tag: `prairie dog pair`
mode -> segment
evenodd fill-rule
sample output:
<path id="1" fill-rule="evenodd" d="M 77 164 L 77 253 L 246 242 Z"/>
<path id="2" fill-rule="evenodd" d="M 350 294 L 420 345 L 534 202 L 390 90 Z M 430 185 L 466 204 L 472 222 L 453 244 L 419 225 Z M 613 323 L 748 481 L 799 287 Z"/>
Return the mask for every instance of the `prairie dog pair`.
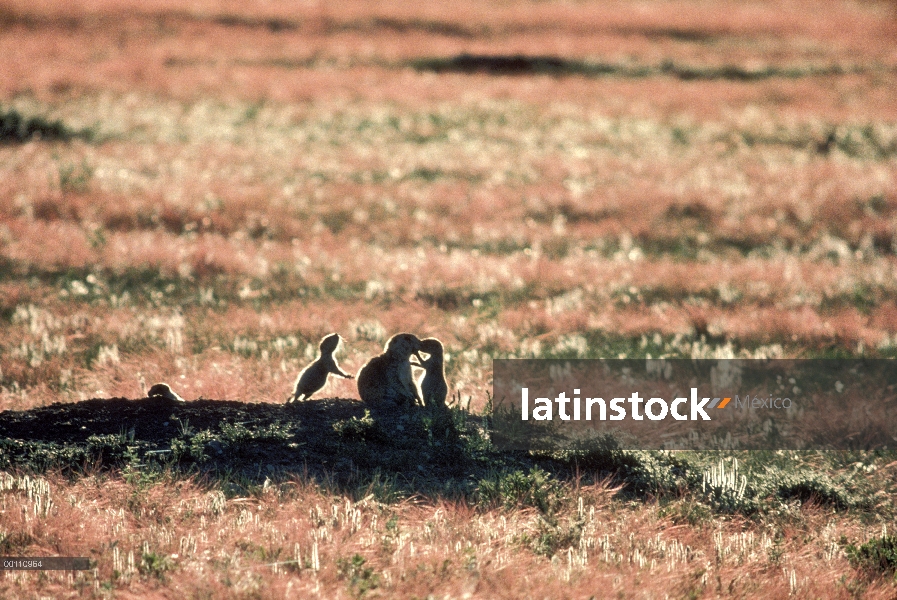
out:
<path id="1" fill-rule="evenodd" d="M 359 371 L 357 380 L 359 395 L 364 402 L 376 409 L 408 409 L 419 403 L 428 406 L 444 407 L 447 390 L 443 367 L 443 348 L 441 342 L 433 337 L 422 340 L 409 333 L 400 333 L 389 339 L 382 354 L 374 357 Z M 426 370 L 421 384 L 420 393 L 413 378 L 411 356 L 415 356 L 419 360 L 417 364 Z M 430 354 L 426 361 L 420 357 L 419 352 Z"/>

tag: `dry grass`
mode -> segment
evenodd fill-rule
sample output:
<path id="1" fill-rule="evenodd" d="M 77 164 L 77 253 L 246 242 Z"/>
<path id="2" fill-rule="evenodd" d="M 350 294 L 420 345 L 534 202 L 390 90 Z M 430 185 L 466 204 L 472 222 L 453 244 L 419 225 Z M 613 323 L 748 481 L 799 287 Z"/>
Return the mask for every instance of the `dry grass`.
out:
<path id="1" fill-rule="evenodd" d="M 478 411 L 486 403 L 494 357 L 684 356 L 703 357 L 894 356 L 897 343 L 897 58 L 893 4 L 864 2 L 634 2 L 367 3 L 113 1 L 0 1 L 0 113 L 56 119 L 82 134 L 71 140 L 0 144 L 0 411 L 96 397 L 139 397 L 152 382 L 166 380 L 183 396 L 282 402 L 322 335 L 337 330 L 348 340 L 339 362 L 353 373 L 396 331 L 443 339 L 450 390 Z M 33 554 L 85 554 L 98 561 L 97 571 L 76 575 L 4 574 L 0 596 L 301 597 L 578 597 L 599 591 L 626 596 L 892 597 L 893 581 L 863 575 L 844 558 L 841 537 L 856 543 L 880 534 L 882 514 L 845 512 L 807 504 L 770 520 L 672 518 L 662 501 L 625 502 L 601 487 L 570 488 L 558 518 L 566 524 L 586 511 L 579 546 L 542 555 L 532 551 L 545 517 L 532 509 L 499 509 L 436 497 L 389 504 L 353 500 L 301 478 L 223 501 L 215 484 L 172 475 L 148 482 L 131 475 L 48 476 L 50 511 L 18 484 L 0 494 L 0 545 Z M 415 60 L 452 58 L 462 54 L 552 56 L 580 70 L 565 74 L 436 73 Z M 335 380 L 321 395 L 357 398 L 352 381 Z M 674 511 L 691 512 L 688 498 L 679 498 Z"/>
<path id="2" fill-rule="evenodd" d="M 574 597 L 590 589 L 632 597 L 639 588 L 649 596 L 762 595 L 769 597 L 850 597 L 859 590 L 868 598 L 890 597 L 894 588 L 880 583 L 849 584 L 854 574 L 839 545 L 840 536 L 863 540 L 881 536 L 881 529 L 845 519 L 833 520 L 827 511 L 808 505 L 789 516 L 780 528 L 760 528 L 735 517 L 700 529 L 677 523 L 653 507 L 626 505 L 612 499 L 612 491 L 601 485 L 569 490 L 571 500 L 557 519 L 579 528 L 578 542 L 549 559 L 533 553 L 529 543 L 547 530 L 544 518 L 535 509 L 473 509 L 464 504 L 413 499 L 393 504 L 380 504 L 369 496 L 358 501 L 328 493 L 301 479 L 261 489 L 253 496 L 231 498 L 189 480 L 166 480 L 144 484 L 90 475 L 74 483 L 52 476 L 48 479 L 7 478 L 1 500 L 10 544 L 28 547 L 31 554 L 86 555 L 99 562 L 95 570 L 77 573 L 8 573 L 0 582 L 5 597 L 103 595 L 154 597 L 325 597 L 455 597 L 460 594 L 494 598 L 525 598 L 535 592 L 553 597 Z"/>

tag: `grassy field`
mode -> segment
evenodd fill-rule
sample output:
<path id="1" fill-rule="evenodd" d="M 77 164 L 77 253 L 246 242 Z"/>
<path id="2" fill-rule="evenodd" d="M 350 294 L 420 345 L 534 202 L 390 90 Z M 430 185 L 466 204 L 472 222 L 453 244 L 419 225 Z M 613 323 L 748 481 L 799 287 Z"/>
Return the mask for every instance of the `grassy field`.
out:
<path id="1" fill-rule="evenodd" d="M 897 453 L 678 453 L 613 451 L 587 456 L 537 456 L 497 452 L 485 432 L 494 357 L 896 357 L 897 334 L 897 6 L 876 1 L 527 1 L 427 3 L 127 0 L 0 0 L 0 411 L 32 411 L 0 419 L 0 536 L 0 555 L 88 555 L 95 568 L 84 572 L 4 572 L 0 597 L 319 598 L 699 598 L 703 597 L 892 598 L 897 594 Z M 353 380 L 332 379 L 318 398 L 339 398 L 291 412 L 282 406 L 300 369 L 314 358 L 320 337 L 336 330 L 346 339 L 339 363 L 353 374 L 400 330 L 442 339 L 457 435 L 441 436 L 426 418 L 412 423 L 398 442 L 364 414 Z M 64 440 L 12 435 L 4 423 L 50 418 L 93 398 L 139 398 L 158 380 L 209 413 L 170 414 L 152 404 L 153 437 L 128 421 Z M 745 475 L 746 494 L 701 485 L 719 462 Z"/>

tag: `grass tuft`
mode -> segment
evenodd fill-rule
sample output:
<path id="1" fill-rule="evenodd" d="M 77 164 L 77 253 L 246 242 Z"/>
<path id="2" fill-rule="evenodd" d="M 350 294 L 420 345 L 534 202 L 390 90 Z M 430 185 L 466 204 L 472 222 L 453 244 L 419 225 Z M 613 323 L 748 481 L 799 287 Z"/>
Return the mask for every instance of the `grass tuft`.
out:
<path id="1" fill-rule="evenodd" d="M 67 141 L 78 138 L 90 141 L 93 137 L 92 132 L 85 130 L 75 130 L 70 127 L 60 120 L 49 120 L 41 116 L 25 117 L 15 109 L 4 110 L 0 106 L 0 143 L 17 144 L 33 140 L 54 141 Z"/>

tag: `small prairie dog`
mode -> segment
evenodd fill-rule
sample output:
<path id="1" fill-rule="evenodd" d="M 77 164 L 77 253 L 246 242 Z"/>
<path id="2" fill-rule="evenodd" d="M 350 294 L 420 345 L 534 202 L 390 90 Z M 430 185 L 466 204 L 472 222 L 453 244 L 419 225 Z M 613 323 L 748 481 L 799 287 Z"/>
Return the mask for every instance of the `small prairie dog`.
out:
<path id="1" fill-rule="evenodd" d="M 327 381 L 328 375 L 332 373 L 344 378 L 352 378 L 353 376 L 342 371 L 336 361 L 334 354 L 341 344 L 341 337 L 333 332 L 322 339 L 319 346 L 320 353 L 317 359 L 300 372 L 296 382 L 294 392 L 287 401 L 289 403 L 301 400 L 307 400 L 315 393 L 324 387 Z"/>
<path id="2" fill-rule="evenodd" d="M 426 338 L 420 342 L 420 351 L 430 355 L 425 361 L 418 355 L 419 365 L 426 371 L 420 383 L 421 395 L 425 406 L 429 407 L 444 408 L 448 390 L 444 372 L 444 349 L 442 344 L 437 338 Z"/>

